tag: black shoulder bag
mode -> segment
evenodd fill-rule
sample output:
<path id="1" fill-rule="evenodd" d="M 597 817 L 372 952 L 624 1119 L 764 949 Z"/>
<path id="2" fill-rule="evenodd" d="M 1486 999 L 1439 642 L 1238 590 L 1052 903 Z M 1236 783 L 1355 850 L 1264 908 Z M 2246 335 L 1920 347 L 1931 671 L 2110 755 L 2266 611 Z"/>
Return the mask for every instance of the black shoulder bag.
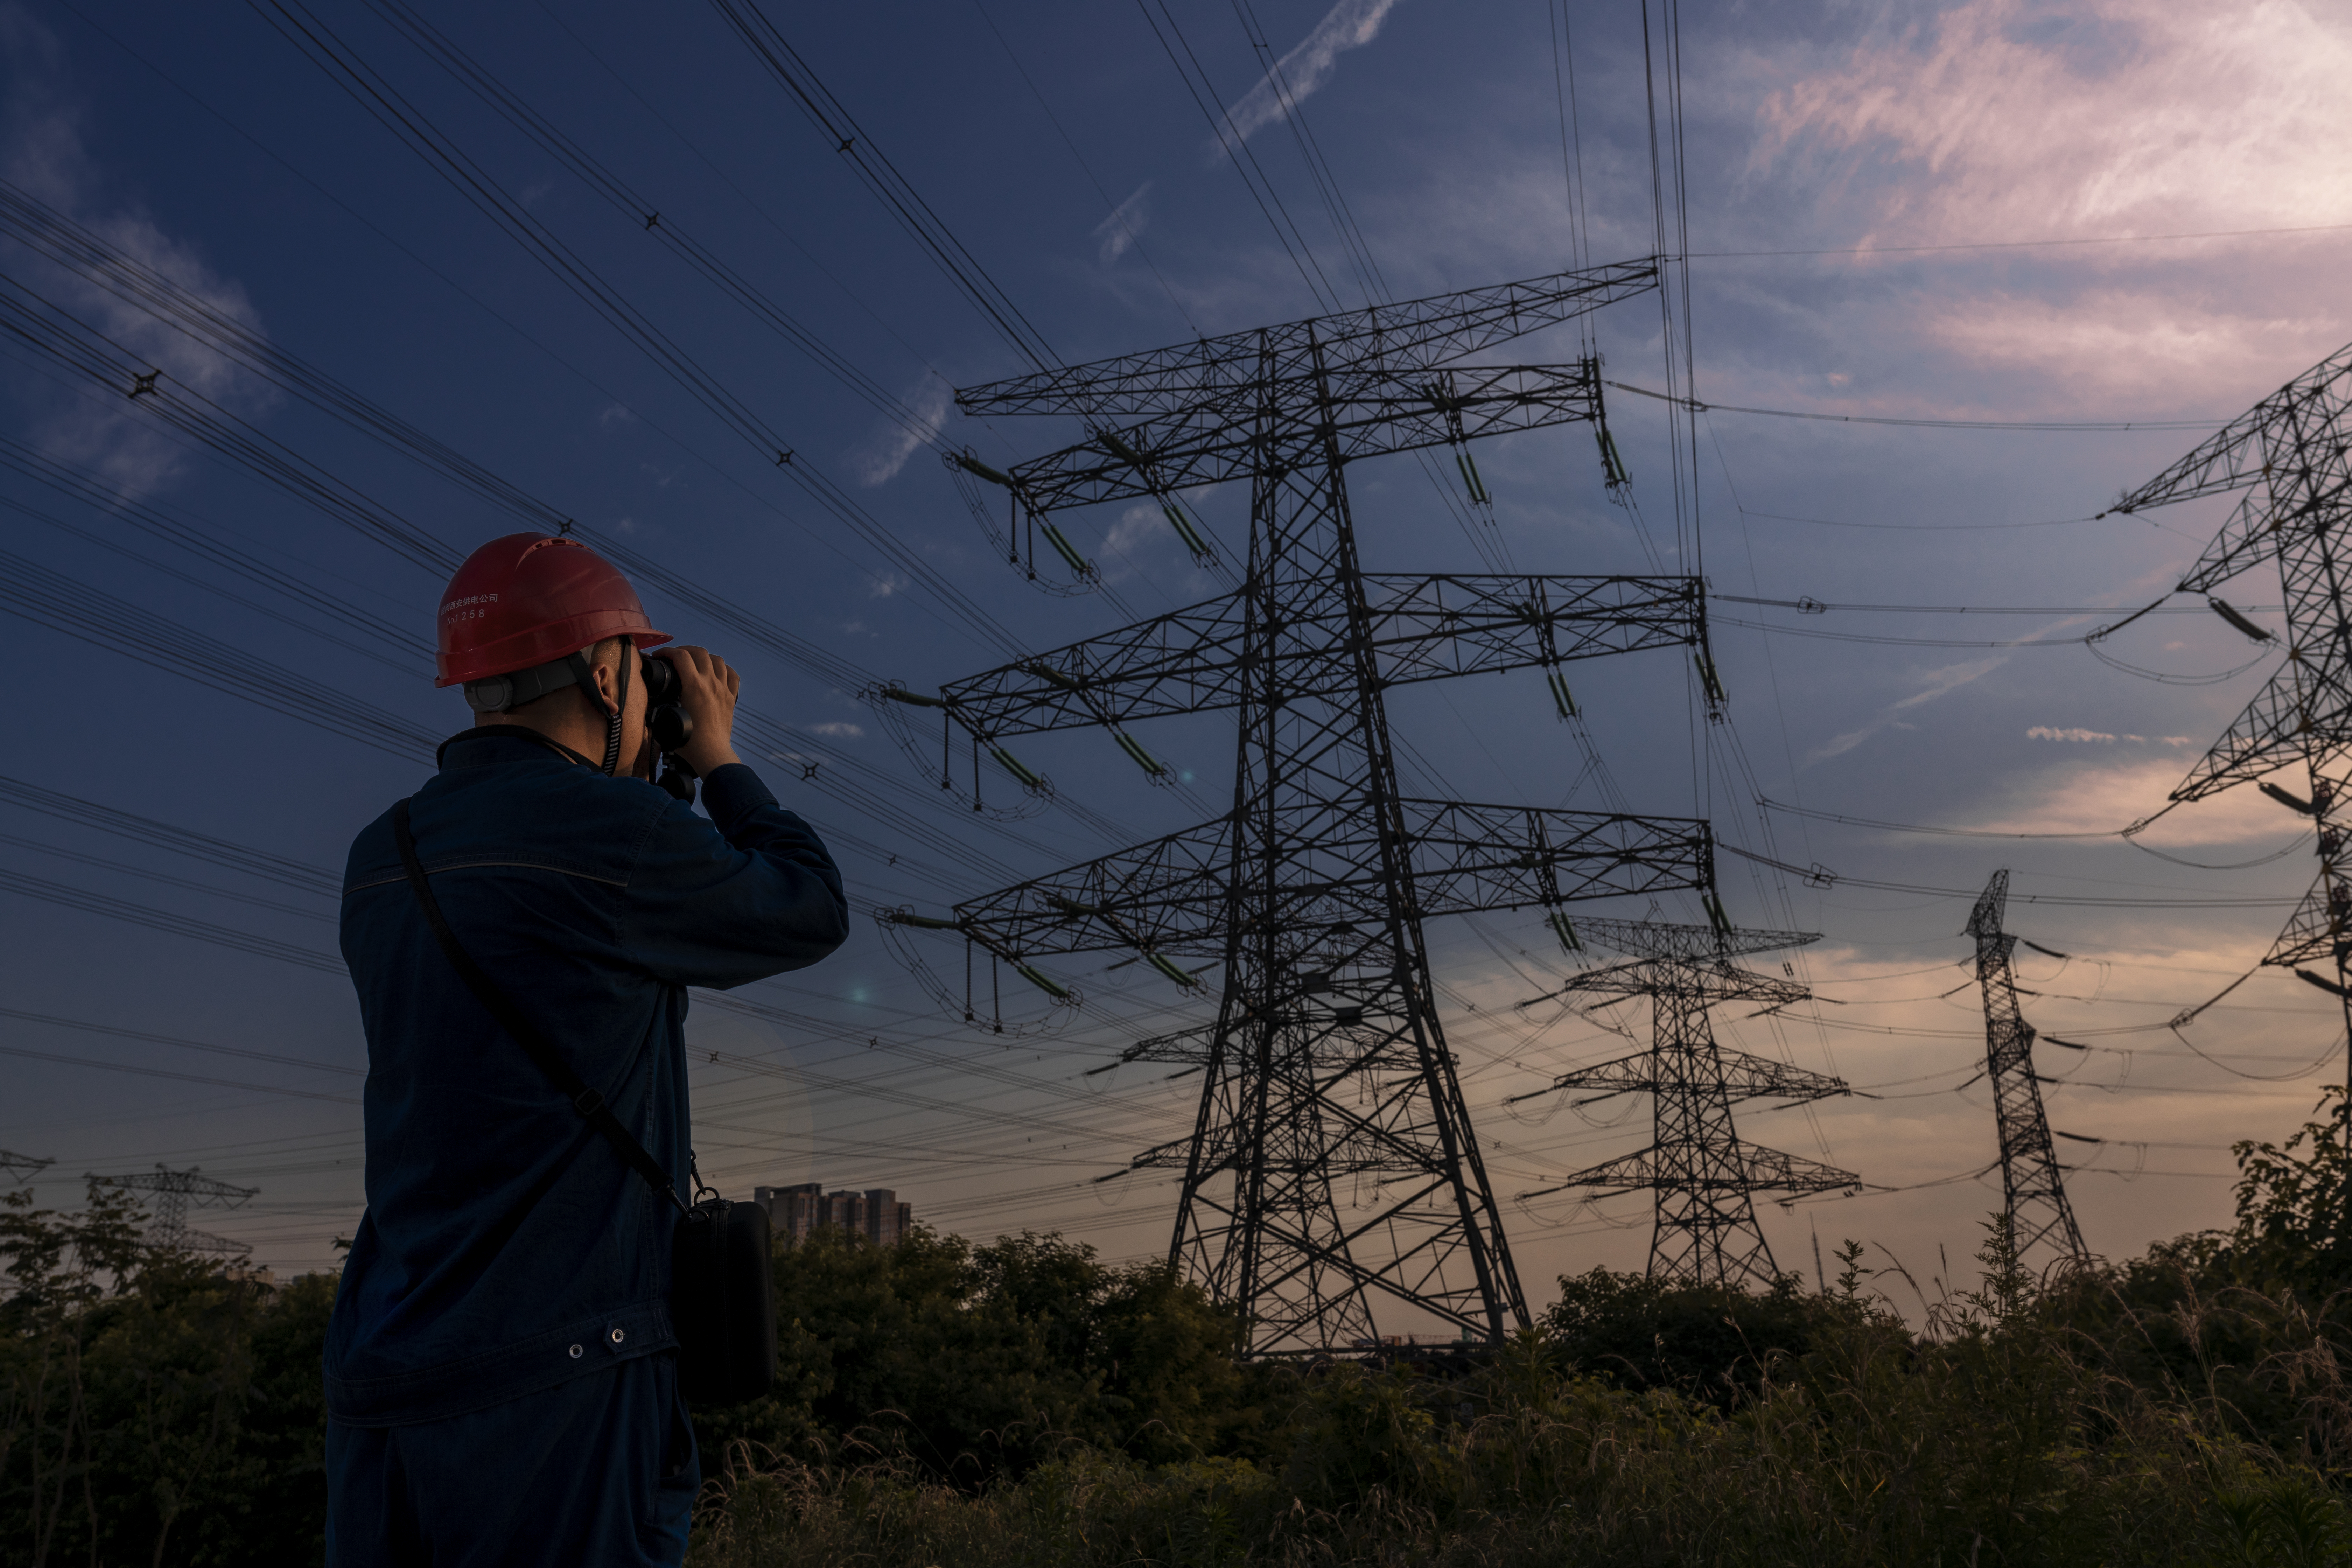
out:
<path id="1" fill-rule="evenodd" d="M 769 1215 L 758 1204 L 725 1201 L 714 1193 L 688 1206 L 676 1193 L 674 1181 L 549 1041 L 463 949 L 437 904 L 416 850 L 405 799 L 393 808 L 394 837 L 412 888 L 436 938 L 466 984 L 572 1107 L 659 1195 L 679 1212 L 672 1244 L 671 1321 L 679 1342 L 678 1386 L 689 1404 L 723 1406 L 763 1397 L 773 1384 L 778 1360 Z"/>

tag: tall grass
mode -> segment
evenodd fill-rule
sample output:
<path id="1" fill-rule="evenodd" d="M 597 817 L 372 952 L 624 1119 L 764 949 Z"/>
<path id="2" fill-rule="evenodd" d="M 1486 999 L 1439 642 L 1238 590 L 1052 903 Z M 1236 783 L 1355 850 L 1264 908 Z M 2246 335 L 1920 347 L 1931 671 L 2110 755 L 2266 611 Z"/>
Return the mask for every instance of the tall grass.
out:
<path id="1" fill-rule="evenodd" d="M 1811 1298 L 1802 1352 L 1745 1345 L 1714 1387 L 1628 1386 L 1580 1363 L 1557 1331 L 1523 1334 L 1466 1380 L 1340 1364 L 1300 1376 L 1286 1423 L 1262 1459 L 1209 1458 L 1150 1467 L 1074 1441 L 1023 1476 L 966 1492 L 929 1481 L 906 1463 L 843 1456 L 825 1465 L 778 1460 L 744 1444 L 719 1456 L 690 1561 L 701 1568 L 780 1568 L 857 1563 L 882 1568 L 1276 1564 L 1901 1565 L 2292 1564 L 2352 1562 L 2345 1512 L 2308 1443 L 2264 1442 L 2220 1376 L 2135 1375 L 2219 1342 L 2170 1302 L 2136 1305 L 2118 1277 L 2035 1280 L 1994 1227 L 1977 1289 L 1936 1303 L 1925 1331 L 1913 1332 L 1870 1298 L 1851 1264 L 1843 1290 Z M 2344 1385 L 2316 1331 L 2269 1366 L 2325 1415 Z"/>

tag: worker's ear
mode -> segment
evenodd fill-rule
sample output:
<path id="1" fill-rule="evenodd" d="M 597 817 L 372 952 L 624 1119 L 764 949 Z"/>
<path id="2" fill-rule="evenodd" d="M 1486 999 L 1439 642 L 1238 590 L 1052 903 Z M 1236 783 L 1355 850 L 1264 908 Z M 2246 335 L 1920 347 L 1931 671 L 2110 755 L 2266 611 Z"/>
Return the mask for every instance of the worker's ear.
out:
<path id="1" fill-rule="evenodd" d="M 589 651 L 592 677 L 603 703 L 604 712 L 609 712 L 619 707 L 618 660 L 624 650 L 623 640 L 615 637 L 598 644 Z"/>

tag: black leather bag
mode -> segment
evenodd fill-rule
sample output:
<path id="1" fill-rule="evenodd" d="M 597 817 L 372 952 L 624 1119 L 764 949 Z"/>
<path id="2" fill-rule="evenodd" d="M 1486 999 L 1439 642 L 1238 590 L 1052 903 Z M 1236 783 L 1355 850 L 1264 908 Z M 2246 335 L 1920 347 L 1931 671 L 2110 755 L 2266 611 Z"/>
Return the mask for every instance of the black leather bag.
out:
<path id="1" fill-rule="evenodd" d="M 444 952 L 475 995 L 521 1047 L 572 1106 L 678 1215 L 672 1240 L 671 1321 L 679 1342 L 678 1387 L 689 1404 L 716 1407 L 759 1399 L 770 1393 L 777 1370 L 777 1346 L 769 1215 L 755 1203 L 725 1201 L 714 1193 L 689 1206 L 678 1197 L 669 1175 L 549 1041 L 463 949 L 437 904 L 415 847 L 405 799 L 392 811 L 396 844 L 415 897 Z"/>
<path id="2" fill-rule="evenodd" d="M 778 1362 L 770 1216 L 759 1205 L 711 1197 L 699 1201 L 677 1222 L 673 1239 L 672 1318 L 680 1343 L 678 1385 L 690 1404 L 724 1406 L 766 1396 L 775 1379 Z"/>

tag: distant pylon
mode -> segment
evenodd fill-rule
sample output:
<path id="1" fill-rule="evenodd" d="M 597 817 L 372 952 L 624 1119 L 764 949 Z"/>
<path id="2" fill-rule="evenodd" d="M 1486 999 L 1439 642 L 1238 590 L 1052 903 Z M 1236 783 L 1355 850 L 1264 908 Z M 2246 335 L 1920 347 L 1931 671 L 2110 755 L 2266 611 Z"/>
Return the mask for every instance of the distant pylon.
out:
<path id="1" fill-rule="evenodd" d="M 189 1207 L 237 1208 L 259 1193 L 257 1188 L 242 1187 L 202 1175 L 197 1168 L 176 1172 L 159 1163 L 153 1171 L 98 1178 L 120 1187 L 153 1194 L 153 1212 L 148 1232 L 149 1243 L 161 1248 L 242 1259 L 251 1255 L 251 1245 L 191 1228 L 185 1221 Z"/>
<path id="2" fill-rule="evenodd" d="M 1844 1081 L 1717 1045 L 1708 1009 L 1716 1001 L 1753 1000 L 1781 1007 L 1811 995 L 1803 984 L 1740 969 L 1730 957 L 1810 942 L 1818 935 L 1588 918 L 1555 925 L 1567 943 L 1585 942 L 1635 955 L 1633 961 L 1581 973 L 1559 989 L 1520 1005 L 1570 994 L 1648 995 L 1654 1005 L 1652 1049 L 1562 1075 L 1549 1088 L 1514 1100 L 1573 1089 L 1600 1089 L 1591 1100 L 1642 1091 L 1654 1096 L 1654 1142 L 1646 1150 L 1589 1168 L 1521 1197 L 1534 1198 L 1573 1188 L 1601 1192 L 1653 1191 L 1655 1222 L 1647 1271 L 1654 1278 L 1703 1283 L 1773 1285 L 1777 1268 L 1757 1219 L 1753 1196 L 1758 1191 L 1804 1194 L 1858 1187 L 1861 1179 L 1847 1172 L 1740 1141 L 1730 1106 L 1737 1100 L 1775 1098 L 1791 1105 L 1852 1092 Z"/>
<path id="3" fill-rule="evenodd" d="M 2002 931 L 2010 872 L 2005 868 L 1994 872 L 1964 929 L 1977 942 L 1977 974 L 1982 989 L 1987 1035 L 1987 1071 L 1995 1101 L 2006 1214 L 2017 1256 L 2023 1260 L 2032 1249 L 2045 1245 L 2077 1261 L 2088 1255 L 2064 1191 L 2031 1053 L 2037 1032 L 2022 1019 L 2011 961 L 2018 938 Z"/>
<path id="4" fill-rule="evenodd" d="M 12 1181 L 19 1183 L 28 1180 L 54 1163 L 52 1159 L 30 1156 L 5 1150 L 0 1150 L 0 1173 L 5 1173 Z"/>

